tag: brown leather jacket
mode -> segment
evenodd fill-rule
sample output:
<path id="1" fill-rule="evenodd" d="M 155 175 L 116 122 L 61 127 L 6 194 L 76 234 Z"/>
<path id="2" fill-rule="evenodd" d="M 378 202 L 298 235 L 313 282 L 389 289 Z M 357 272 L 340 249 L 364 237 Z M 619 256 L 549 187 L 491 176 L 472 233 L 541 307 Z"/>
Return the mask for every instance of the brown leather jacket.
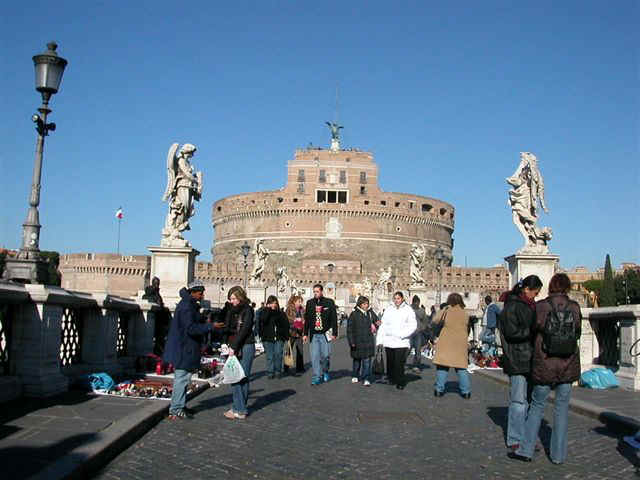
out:
<path id="1" fill-rule="evenodd" d="M 556 310 L 565 310 L 567 303 L 574 314 L 577 337 L 580 338 L 582 317 L 579 305 L 563 294 L 551 294 L 547 299 L 536 302 L 536 320 L 534 326 L 535 337 L 531 376 L 534 384 L 550 385 L 561 383 L 572 383 L 578 380 L 581 372 L 579 347 L 572 356 L 565 358 L 547 356 L 542 347 L 543 340 L 542 335 L 547 317 L 552 309 L 547 300 L 551 300 Z"/>

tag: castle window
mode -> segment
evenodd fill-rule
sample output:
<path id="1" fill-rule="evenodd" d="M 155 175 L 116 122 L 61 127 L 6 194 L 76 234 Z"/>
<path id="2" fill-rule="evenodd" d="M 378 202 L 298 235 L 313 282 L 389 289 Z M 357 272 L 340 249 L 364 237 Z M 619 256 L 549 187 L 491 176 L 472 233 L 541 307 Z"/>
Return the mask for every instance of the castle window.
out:
<path id="1" fill-rule="evenodd" d="M 400 202 L 395 202 L 395 207 L 400 207 Z"/>
<path id="2" fill-rule="evenodd" d="M 298 184 L 297 193 L 304 193 L 305 189 L 304 187 L 304 183 L 300 183 Z"/>
<path id="3" fill-rule="evenodd" d="M 218 206 L 217 209 L 217 211 L 221 211 L 221 206 Z"/>
<path id="4" fill-rule="evenodd" d="M 347 203 L 347 192 L 345 191 L 338 191 L 338 203 L 342 203 L 343 204 Z"/>
<path id="5" fill-rule="evenodd" d="M 445 214 L 447 210 L 445 208 L 441 208 L 440 211 L 440 215 L 444 215 Z"/>
<path id="6" fill-rule="evenodd" d="M 366 171 L 361 171 L 360 174 L 360 183 L 362 184 L 366 184 L 367 182 L 367 176 Z"/>
<path id="7" fill-rule="evenodd" d="M 346 170 L 340 170 L 339 177 L 339 183 L 342 184 L 346 184 L 347 182 L 346 174 Z"/>
<path id="8" fill-rule="evenodd" d="M 322 203 L 326 202 L 326 191 L 322 190 L 318 190 L 317 193 L 317 201 L 318 203 Z"/>
<path id="9" fill-rule="evenodd" d="M 409 209 L 413 209 L 415 204 L 415 203 L 416 202 L 412 201 L 407 202 L 409 203 Z"/>
<path id="10" fill-rule="evenodd" d="M 364 205 L 369 205 L 370 202 L 367 200 L 365 200 L 364 203 Z"/>
<path id="11" fill-rule="evenodd" d="M 282 203 L 283 202 L 283 198 L 282 197 L 278 197 L 277 199 L 278 203 Z"/>
<path id="12" fill-rule="evenodd" d="M 337 199 L 337 192 L 335 191 L 327 191 L 327 199 L 328 203 L 336 203 Z"/>
<path id="13" fill-rule="evenodd" d="M 293 202 L 296 203 L 298 202 L 298 199 L 297 198 L 293 198 Z"/>
<path id="14" fill-rule="evenodd" d="M 301 183 L 304 183 L 305 181 L 305 173 L 304 169 L 299 169 L 298 172 L 298 177 L 297 181 Z"/>
<path id="15" fill-rule="evenodd" d="M 386 206 L 387 202 L 386 204 L 386 200 L 381 200 L 380 203 L 380 205 L 385 206 Z"/>
<path id="16" fill-rule="evenodd" d="M 360 195 L 365 195 L 366 193 L 366 187 L 364 186 L 360 186 Z"/>
<path id="17" fill-rule="evenodd" d="M 430 212 L 432 209 L 433 208 L 432 205 L 428 204 L 422 204 L 422 212 Z"/>
<path id="18" fill-rule="evenodd" d="M 324 169 L 320 169 L 322 170 L 319 170 L 319 183 L 326 183 L 326 172 Z"/>

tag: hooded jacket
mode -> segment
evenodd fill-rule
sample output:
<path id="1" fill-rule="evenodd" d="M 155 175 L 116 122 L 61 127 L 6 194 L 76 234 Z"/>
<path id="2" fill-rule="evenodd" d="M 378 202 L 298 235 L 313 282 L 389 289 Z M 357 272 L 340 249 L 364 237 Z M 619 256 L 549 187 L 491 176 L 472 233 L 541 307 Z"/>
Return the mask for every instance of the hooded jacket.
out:
<path id="1" fill-rule="evenodd" d="M 498 326 L 501 337 L 501 344 L 504 352 L 503 365 L 503 372 L 508 375 L 526 375 L 530 373 L 533 350 L 533 326 L 535 319 L 535 312 L 526 302 L 516 295 L 509 295 L 505 303 L 503 311 L 498 315 Z"/>
<path id="2" fill-rule="evenodd" d="M 181 299 L 176 307 L 170 327 L 163 359 L 166 363 L 172 363 L 174 368 L 191 371 L 199 369 L 201 355 L 200 348 L 204 335 L 212 330 L 212 325 L 200 323 L 199 305 L 186 288 L 182 288 L 179 293 Z"/>

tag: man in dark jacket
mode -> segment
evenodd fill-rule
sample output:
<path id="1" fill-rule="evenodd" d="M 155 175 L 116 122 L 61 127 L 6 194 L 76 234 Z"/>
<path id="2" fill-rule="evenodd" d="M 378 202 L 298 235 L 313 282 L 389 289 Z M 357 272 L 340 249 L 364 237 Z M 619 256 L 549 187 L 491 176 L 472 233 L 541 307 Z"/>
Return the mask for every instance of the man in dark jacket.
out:
<path id="1" fill-rule="evenodd" d="M 421 359 L 421 351 L 422 347 L 425 343 L 425 339 L 429 328 L 429 319 L 424 309 L 420 305 L 420 298 L 415 294 L 412 299 L 412 304 L 411 306 L 415 313 L 417 324 L 417 328 L 410 338 L 410 342 L 411 346 L 414 350 L 413 369 L 416 373 L 420 373 Z"/>
<path id="2" fill-rule="evenodd" d="M 323 287 L 319 283 L 313 286 L 314 297 L 306 302 L 303 343 L 310 342 L 310 347 L 313 372 L 312 381 L 312 385 L 317 385 L 330 380 L 329 370 L 330 352 L 330 341 L 334 341 L 338 336 L 337 316 L 335 304 L 332 300 L 323 296 Z"/>
<path id="3" fill-rule="evenodd" d="M 175 368 L 175 373 L 171 403 L 169 411 L 169 420 L 190 418 L 191 414 L 186 407 L 186 392 L 191 380 L 192 374 L 199 368 L 201 355 L 200 348 L 204 335 L 212 330 L 212 323 L 200 323 L 199 302 L 203 299 L 204 287 L 201 283 L 196 281 L 189 284 L 188 289 L 182 288 L 179 293 L 181 298 L 174 313 L 170 328 L 163 360 L 168 363 L 172 363 Z"/>

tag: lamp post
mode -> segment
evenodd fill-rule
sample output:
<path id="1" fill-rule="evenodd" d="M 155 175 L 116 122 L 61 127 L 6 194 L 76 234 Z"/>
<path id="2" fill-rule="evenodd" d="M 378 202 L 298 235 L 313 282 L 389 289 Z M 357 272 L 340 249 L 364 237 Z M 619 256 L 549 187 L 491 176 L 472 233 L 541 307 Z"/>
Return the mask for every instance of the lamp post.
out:
<path id="1" fill-rule="evenodd" d="M 623 272 L 623 280 L 622 280 L 625 290 L 625 304 L 628 305 L 629 303 L 628 287 L 628 283 L 626 271 L 625 269 Z"/>
<path id="2" fill-rule="evenodd" d="M 224 279 L 222 278 L 221 277 L 219 285 L 218 298 L 218 306 L 222 305 L 221 304 L 220 300 L 221 300 L 222 293 L 224 290 Z"/>
<path id="3" fill-rule="evenodd" d="M 435 257 L 436 263 L 435 267 L 438 274 L 438 280 L 436 298 L 436 304 L 439 309 L 439 306 L 442 302 L 442 263 L 444 259 L 444 252 L 439 245 L 435 251 Z"/>
<path id="4" fill-rule="evenodd" d="M 246 292 L 247 286 L 247 269 L 248 265 L 247 258 L 249 254 L 250 248 L 250 247 L 246 240 L 245 241 L 241 247 L 242 254 L 244 258 L 244 264 L 243 262 L 244 272 L 244 288 Z"/>
<path id="5" fill-rule="evenodd" d="M 22 244 L 16 259 L 7 258 L 4 277 L 8 279 L 24 283 L 42 283 L 46 280 L 47 267 L 46 262 L 40 257 L 39 242 L 39 235 L 41 227 L 39 220 L 39 212 L 42 164 L 43 157 L 44 137 L 56 129 L 55 123 L 47 123 L 47 115 L 52 111 L 48 108 L 50 97 L 58 91 L 67 61 L 56 54 L 57 45 L 54 41 L 47 44 L 48 50 L 42 54 L 33 56 L 35 71 L 35 87 L 42 97 L 42 104 L 38 111 L 40 115 L 34 114 L 31 119 L 36 125 L 37 137 L 34 168 L 27 216 L 23 226 Z"/>

